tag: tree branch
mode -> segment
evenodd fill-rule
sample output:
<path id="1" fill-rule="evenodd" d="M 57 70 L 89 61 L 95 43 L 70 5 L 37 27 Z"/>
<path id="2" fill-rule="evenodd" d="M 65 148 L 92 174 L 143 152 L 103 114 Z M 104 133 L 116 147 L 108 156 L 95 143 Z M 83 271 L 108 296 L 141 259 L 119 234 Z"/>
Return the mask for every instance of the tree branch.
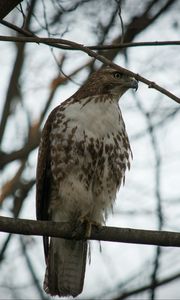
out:
<path id="1" fill-rule="evenodd" d="M 23 66 L 25 57 L 24 56 L 25 44 L 21 44 L 17 45 L 17 52 L 12 72 L 10 79 L 8 88 L 4 105 L 2 115 L 0 126 L 0 144 L 1 144 L 5 130 L 8 118 L 11 113 L 12 104 L 17 103 L 17 99 L 19 100 L 20 96 L 18 87 L 18 83 L 19 79 Z M 31 22 L 32 14 L 36 1 L 37 0 L 32 0 L 28 10 L 27 16 L 26 17 L 25 28 L 29 28 L 30 22 Z M 2 23 L 7 21 L 1 21 Z"/>
<path id="2" fill-rule="evenodd" d="M 22 249 L 22 253 L 25 258 L 26 263 L 29 271 L 31 275 L 34 285 L 39 295 L 39 299 L 46 300 L 50 299 L 49 298 L 48 296 L 45 296 L 40 283 L 38 278 L 36 270 L 35 270 L 31 260 L 28 254 L 27 247 L 27 246 L 23 238 L 21 236 L 20 239 Z"/>
<path id="3" fill-rule="evenodd" d="M 123 292 L 121 295 L 114 298 L 112 299 L 115 300 L 120 300 L 129 299 L 129 297 L 133 295 L 139 294 L 148 290 L 152 288 L 152 284 L 151 283 L 146 285 L 135 287 L 133 290 L 133 288 L 130 290 L 126 292 Z M 178 272 L 170 276 L 164 277 L 163 279 L 159 280 L 157 280 L 155 284 L 156 288 L 171 282 L 180 278 L 180 273 Z M 132 297 L 131 299 L 133 299 Z"/>
<path id="4" fill-rule="evenodd" d="M 28 37 L 22 37 L 22 41 L 26 41 L 28 40 L 32 42 L 41 43 L 46 44 L 52 46 L 57 45 L 55 46 L 61 48 L 64 46 L 63 45 L 72 47 L 74 49 L 82 51 L 86 53 L 91 57 L 93 57 L 98 60 L 107 65 L 108 65 L 129 76 L 133 76 L 136 80 L 140 81 L 147 85 L 150 89 L 151 88 L 155 89 L 168 97 L 172 99 L 176 102 L 180 104 L 180 98 L 170 92 L 157 84 L 156 83 L 145 78 L 131 71 L 119 66 L 112 62 L 108 59 L 101 55 L 100 55 L 93 51 L 89 48 L 81 44 L 68 40 L 62 39 L 58 39 L 61 45 L 54 44 L 51 42 L 52 38 L 48 38 Z M 50 42 L 47 42 L 48 39 Z"/>
<path id="5" fill-rule="evenodd" d="M 162 46 L 173 45 L 180 46 L 180 40 L 168 40 L 164 41 L 156 41 L 136 42 L 123 43 L 119 44 L 120 43 L 115 44 L 91 45 L 84 46 L 92 50 L 109 50 L 116 49 L 133 47 L 154 46 Z M 69 50 L 77 50 L 77 47 L 67 46 L 61 45 L 61 43 L 62 39 L 56 38 L 50 38 L 36 37 L 24 36 L 26 37 L 20 36 L 4 36 L 0 35 L 0 39 L 1 41 L 12 42 L 26 42 L 31 43 L 29 42 L 38 43 L 42 43 L 46 44 L 51 43 L 55 44 L 51 46 L 57 47 L 56 46 L 57 43 L 58 48 Z M 4 24 L 4 22 L 0 22 L 0 23 Z"/>
<path id="6" fill-rule="evenodd" d="M 0 20 L 4 18 L 7 15 L 19 4 L 24 0 L 1 0 L 0 3 Z"/>
<path id="7" fill-rule="evenodd" d="M 93 225 L 91 237 L 88 239 L 93 240 L 98 240 L 115 242 L 130 243 L 143 244 L 152 245 L 180 247 L 180 233 L 176 232 L 161 231 L 149 230 L 145 230 L 125 228 L 109 227 L 103 226 L 98 229 Z M 79 227 L 79 230 L 76 230 L 76 236 L 73 235 L 74 229 L 71 223 L 63 222 L 39 221 L 23 219 L 16 219 L 0 216 L 0 231 L 18 234 L 59 237 L 69 239 L 84 239 L 84 230 L 83 226 Z"/>

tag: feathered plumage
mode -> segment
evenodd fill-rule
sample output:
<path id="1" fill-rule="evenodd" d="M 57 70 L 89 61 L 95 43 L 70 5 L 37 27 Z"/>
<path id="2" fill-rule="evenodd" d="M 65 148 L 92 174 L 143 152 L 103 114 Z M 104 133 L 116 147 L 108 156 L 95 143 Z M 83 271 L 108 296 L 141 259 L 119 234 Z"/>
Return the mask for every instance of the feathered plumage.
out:
<path id="1" fill-rule="evenodd" d="M 64 222 L 72 222 L 76 223 L 85 221 L 91 224 L 104 224 L 106 217 L 114 202 L 118 190 L 125 175 L 126 168 L 130 166 L 129 155 L 131 151 L 124 123 L 118 103 L 119 98 L 130 88 L 137 88 L 137 81 L 129 76 L 124 75 L 109 67 L 105 67 L 91 75 L 87 82 L 71 97 L 53 110 L 47 120 L 43 130 L 39 150 L 37 173 L 37 218 L 41 220 L 50 220 Z M 87 250 L 87 241 L 68 240 L 59 238 L 51 238 L 50 244 L 47 237 L 44 237 L 44 246 L 47 268 L 44 283 L 44 289 L 48 294 L 63 296 L 71 295 L 75 297 L 82 292 L 85 273 Z"/>

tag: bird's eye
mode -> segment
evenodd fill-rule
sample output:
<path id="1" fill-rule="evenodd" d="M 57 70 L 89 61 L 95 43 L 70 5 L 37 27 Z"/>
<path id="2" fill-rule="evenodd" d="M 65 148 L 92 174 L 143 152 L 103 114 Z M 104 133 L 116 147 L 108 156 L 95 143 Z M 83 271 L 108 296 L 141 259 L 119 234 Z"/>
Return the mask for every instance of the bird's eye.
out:
<path id="1" fill-rule="evenodd" d="M 114 75 L 114 78 L 119 79 L 122 77 L 122 74 L 118 72 L 116 72 L 112 75 Z"/>

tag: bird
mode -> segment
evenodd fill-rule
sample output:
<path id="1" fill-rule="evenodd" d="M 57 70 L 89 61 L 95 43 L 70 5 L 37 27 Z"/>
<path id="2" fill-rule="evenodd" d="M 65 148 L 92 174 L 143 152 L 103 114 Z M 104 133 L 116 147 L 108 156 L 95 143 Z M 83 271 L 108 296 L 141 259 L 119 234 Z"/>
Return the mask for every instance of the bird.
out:
<path id="1" fill-rule="evenodd" d="M 107 217 L 113 207 L 117 192 L 124 181 L 126 168 L 130 168 L 132 152 L 119 104 L 119 99 L 130 88 L 137 90 L 139 84 L 135 78 L 120 72 L 110 66 L 106 65 L 91 74 L 85 83 L 69 98 L 52 110 L 43 128 L 40 143 L 38 155 L 36 182 L 36 212 L 38 220 L 46 220 L 60 222 L 68 222 L 72 224 L 87 224 L 87 236 L 90 235 L 92 225 L 100 226 L 105 225 Z M 82 240 L 43 237 L 46 268 L 43 288 L 45 292 L 53 296 L 77 296 L 83 291 L 87 254 L 87 238 Z"/>

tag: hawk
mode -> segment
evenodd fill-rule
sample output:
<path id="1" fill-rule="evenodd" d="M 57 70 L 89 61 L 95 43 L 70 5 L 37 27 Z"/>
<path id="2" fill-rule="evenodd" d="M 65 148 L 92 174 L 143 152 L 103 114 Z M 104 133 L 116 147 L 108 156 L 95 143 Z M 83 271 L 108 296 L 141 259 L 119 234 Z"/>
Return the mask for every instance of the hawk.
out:
<path id="1" fill-rule="evenodd" d="M 75 224 L 86 222 L 88 224 L 104 224 L 108 213 L 112 208 L 118 190 L 124 178 L 126 168 L 130 166 L 130 154 L 132 154 L 122 115 L 118 103 L 119 98 L 130 88 L 137 89 L 138 83 L 134 78 L 127 76 L 110 67 L 106 66 L 93 73 L 84 85 L 74 94 L 51 112 L 46 122 L 43 130 L 39 149 L 37 171 L 37 194 L 36 192 L 37 219 L 64 222 Z M 68 240 L 61 238 L 52 238 L 44 237 L 44 249 L 46 261 L 46 270 L 44 282 L 44 290 L 51 295 L 66 296 L 71 296 L 75 297 L 82 292 L 85 273 L 87 250 L 87 240 Z"/>

